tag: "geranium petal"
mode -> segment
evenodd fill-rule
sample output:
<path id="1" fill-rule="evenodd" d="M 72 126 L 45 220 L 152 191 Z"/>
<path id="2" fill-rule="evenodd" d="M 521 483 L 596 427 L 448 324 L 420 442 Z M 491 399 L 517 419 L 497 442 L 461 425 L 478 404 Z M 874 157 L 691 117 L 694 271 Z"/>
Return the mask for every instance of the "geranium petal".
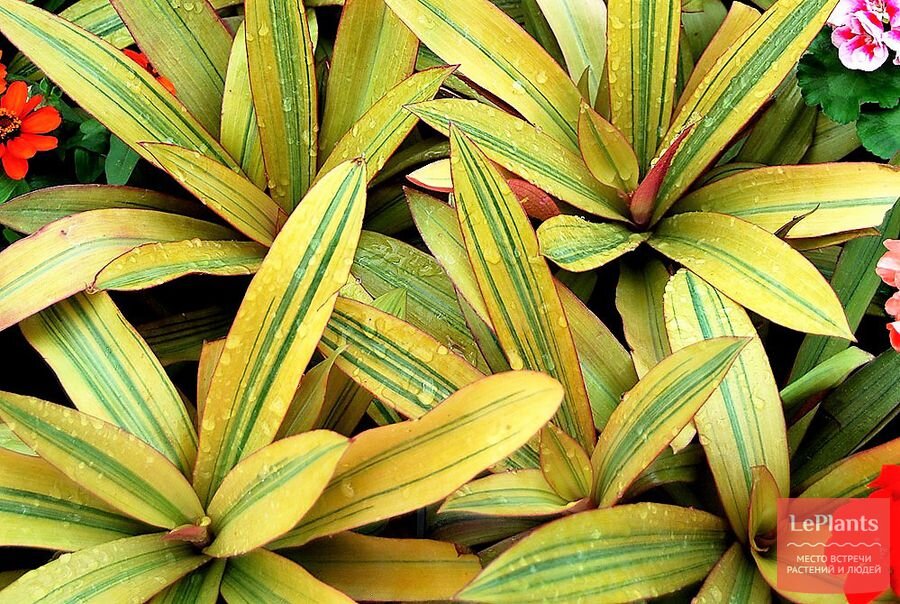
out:
<path id="1" fill-rule="evenodd" d="M 900 27 L 884 33 L 882 38 L 882 42 L 889 48 L 895 51 L 900 52 Z"/>
<path id="2" fill-rule="evenodd" d="M 17 116 L 19 115 L 26 101 L 28 89 L 24 81 L 17 81 L 10 84 L 6 92 L 0 101 L 0 107 L 9 111 Z"/>
<path id="3" fill-rule="evenodd" d="M 842 63 L 848 68 L 858 70 L 870 72 L 875 70 L 885 63 L 888 57 L 888 50 L 884 45 L 876 43 L 867 43 L 865 36 L 857 36 L 855 39 L 840 47 L 839 54 Z"/>
<path id="4" fill-rule="evenodd" d="M 47 106 L 41 108 L 27 116 L 22 121 L 21 132 L 28 133 L 42 134 L 51 131 L 60 125 L 61 119 L 59 112 L 55 108 Z"/>
<path id="5" fill-rule="evenodd" d="M 880 18 L 870 11 L 858 11 L 853 15 L 858 19 L 860 24 L 865 31 L 874 41 L 878 42 L 883 35 L 884 31 L 882 22 Z"/>
<path id="6" fill-rule="evenodd" d="M 27 160 L 16 157 L 10 153 L 6 153 L 0 160 L 7 175 L 10 178 L 14 180 L 20 180 L 24 178 L 28 170 L 28 164 Z"/>
<path id="7" fill-rule="evenodd" d="M 900 321 L 896 321 L 888 324 L 887 328 L 889 332 L 889 337 L 891 345 L 896 351 L 900 352 Z"/>
<path id="8" fill-rule="evenodd" d="M 839 48 L 856 37 L 857 35 L 847 26 L 842 26 L 833 30 L 831 38 L 833 45 Z"/>
<path id="9" fill-rule="evenodd" d="M 865 0 L 841 0 L 832 12 L 828 20 L 828 24 L 835 26 L 845 26 L 850 15 L 855 12 L 866 8 Z"/>
<path id="10" fill-rule="evenodd" d="M 900 290 L 892 295 L 888 300 L 885 305 L 885 311 L 896 319 L 900 321 Z"/>

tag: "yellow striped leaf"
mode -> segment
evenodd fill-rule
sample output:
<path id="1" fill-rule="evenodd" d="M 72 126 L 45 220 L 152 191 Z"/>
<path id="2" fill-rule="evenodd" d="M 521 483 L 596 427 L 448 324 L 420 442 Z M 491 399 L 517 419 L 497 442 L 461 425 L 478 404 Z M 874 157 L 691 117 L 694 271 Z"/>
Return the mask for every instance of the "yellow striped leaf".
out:
<path id="1" fill-rule="evenodd" d="M 744 536 L 748 518 L 752 467 L 766 467 L 782 492 L 789 492 L 789 460 L 783 411 L 778 389 L 764 347 L 748 315 L 741 307 L 722 295 L 689 271 L 681 270 L 670 281 L 666 289 L 665 311 L 668 336 L 673 350 L 678 350 L 701 341 L 726 336 L 751 338 L 719 386 L 695 416 L 694 421 L 726 514 L 739 538 Z"/>
<path id="2" fill-rule="evenodd" d="M 51 604 L 63 602 L 77 602 L 81 604 L 102 604 L 106 602 L 141 602 L 149 600 L 157 592 L 203 564 L 209 558 L 198 554 L 189 543 L 163 540 L 163 533 L 121 539 L 70 554 L 66 554 L 26 574 L 0 593 L 0 604 Z"/>
<path id="3" fill-rule="evenodd" d="M 552 489 L 567 501 L 577 501 L 590 495 L 593 480 L 591 462 L 589 456 L 573 439 L 550 423 L 541 433 L 540 450 L 541 472 Z"/>
<path id="4" fill-rule="evenodd" d="M 246 0 L 245 5 L 245 32 L 251 88 L 270 192 L 273 199 L 289 213 L 297 206 L 309 187 L 316 173 L 318 118 L 318 97 L 313 49 L 308 22 L 302 3 L 290 0 Z"/>
<path id="5" fill-rule="evenodd" d="M 566 396 L 556 419 L 564 430 L 586 448 L 593 445 L 595 432 L 588 397 L 571 333 L 550 271 L 540 254 L 538 242 L 529 220 L 504 179 L 481 151 L 458 130 L 452 127 L 450 134 L 453 177 L 459 221 L 465 245 L 500 344 L 514 370 L 526 368 L 546 372 L 563 382 Z"/>
<path id="6" fill-rule="evenodd" d="M 757 571 L 756 565 L 743 552 L 740 544 L 734 544 L 726 552 L 708 575 L 693 602 L 697 604 L 718 604 L 722 602 L 743 602 L 757 604 L 769 604 L 771 600 L 771 591 L 765 580 Z"/>
<path id="7" fill-rule="evenodd" d="M 543 374 L 515 371 L 486 377 L 461 389 L 419 419 L 372 429 L 354 438 L 329 485 L 295 530 L 271 544 L 275 548 L 292 547 L 304 544 L 316 537 L 325 536 L 402 514 L 441 500 L 482 471 L 513 453 L 527 442 L 555 413 L 563 397 L 559 382 Z"/>
<path id="8" fill-rule="evenodd" d="M 821 28 L 834 7 L 833 0 L 784 0 L 776 3 L 749 27 L 717 61 L 672 121 L 669 131 L 660 147 L 667 147 L 688 124 L 697 123 L 682 144 L 660 189 L 653 220 L 658 221 L 675 201 L 725 148 L 763 104 L 795 65 L 801 55 Z"/>
<path id="9" fill-rule="evenodd" d="M 355 432 L 360 422 L 367 413 L 380 425 L 402 421 L 402 417 L 390 407 L 375 398 L 339 368 L 325 387 L 325 410 L 320 413 L 315 425 L 349 435 Z M 399 318 L 405 318 L 407 297 L 405 289 L 394 289 L 374 299 L 351 278 L 346 287 L 340 292 Z M 339 347 L 331 356 L 335 357 L 345 348 Z M 351 293 L 349 289 L 351 283 L 359 290 Z M 323 343 L 320 338 L 320 350 Z"/>
<path id="10" fill-rule="evenodd" d="M 679 214 L 660 223 L 648 243 L 658 251 L 688 268 L 739 304 L 777 323 L 798 331 L 853 339 L 844 311 L 834 292 L 815 267 L 787 244 L 761 228 L 734 217 L 709 212 Z"/>
<path id="11" fill-rule="evenodd" d="M 233 315 L 220 307 L 212 306 L 192 311 L 174 314 L 137 326 L 138 330 L 160 361 L 165 366 L 182 361 L 198 361 L 204 341 L 222 338 L 227 334 Z"/>
<path id="12" fill-rule="evenodd" d="M 76 483 L 127 514 L 150 525 L 166 528 L 192 523 L 203 515 L 203 511 L 190 485 L 181 473 L 163 456 L 144 442 L 112 425 L 74 410 L 37 399 L 0 392 L 0 416 L 27 445 L 39 451 L 41 456 Z"/>
<path id="13" fill-rule="evenodd" d="M 484 571 L 457 596 L 460 600 L 517 604 L 527 602 L 557 602 L 561 604 L 589 601 L 593 604 L 605 604 L 650 598 L 671 592 L 701 580 L 724 552 L 728 544 L 725 524 L 716 517 L 702 511 L 651 503 L 641 503 L 575 514 L 540 528 L 496 558 Z"/>
<path id="14" fill-rule="evenodd" d="M 458 303 L 453 284 L 435 259 L 401 240 L 364 230 L 353 262 L 352 273 L 372 296 L 380 296 L 399 288 L 407 290 L 407 321 L 430 335 L 477 367 L 487 368 L 473 339 Z"/>
<path id="15" fill-rule="evenodd" d="M 105 266 L 95 278 L 90 290 L 115 290 L 120 291 L 139 290 L 157 286 L 181 277 L 198 274 L 224 276 L 248 275 L 256 273 L 268 249 L 256 242 L 186 240 L 175 242 L 143 244 L 123 254 Z"/>
<path id="16" fill-rule="evenodd" d="M 133 247 L 151 242 L 184 240 L 189 238 L 212 239 L 229 239 L 233 234 L 232 230 L 207 222 L 157 211 L 122 209 L 106 209 L 77 214 L 57 221 L 18 241 L 0 253 L 0 329 L 4 329 L 64 298 L 83 290 L 91 285 L 97 272 L 112 260 Z"/>
<path id="17" fill-rule="evenodd" d="M 0 224 L 20 233 L 31 234 L 50 223 L 65 217 L 83 212 L 100 209 L 144 209 L 196 217 L 200 215 L 202 208 L 193 201 L 185 200 L 152 190 L 121 186 L 93 185 L 63 185 L 59 186 L 41 188 L 16 197 L 0 205 Z"/>
<path id="18" fill-rule="evenodd" d="M 202 420 L 209 391 L 209 387 L 217 365 L 224 350 L 225 340 L 225 336 L 219 339 L 203 342 L 198 361 L 197 390 L 197 426 L 202 425 Z"/>
<path id="19" fill-rule="evenodd" d="M 134 40 L 109 0 L 79 0 L 58 13 L 60 17 L 103 39 L 115 47 L 121 49 L 134 44 Z M 18 54 L 9 64 L 9 72 L 31 80 L 39 79 L 42 75 L 39 69 L 23 54 Z"/>
<path id="20" fill-rule="evenodd" d="M 632 145 L 642 172 L 646 172 L 668 130 L 675 101 L 675 84 L 677 71 L 680 30 L 681 2 L 674 0 L 610 0 L 608 16 L 609 77 L 611 121 Z"/>
<path id="21" fill-rule="evenodd" d="M 0 450 L 0 541 L 7 547 L 31 547 L 65 551 L 74 551 L 146 531 L 148 527 L 121 514 L 91 493 L 78 486 L 58 470 L 40 458 Z"/>
<path id="22" fill-rule="evenodd" d="M 319 581 L 300 566 L 281 556 L 263 549 L 259 549 L 249 554 L 228 560 L 221 587 L 221 594 L 229 604 L 258 604 L 264 602 L 282 602 L 286 604 L 354 604 L 352 600 L 337 590 Z"/>
<path id="23" fill-rule="evenodd" d="M 196 457 L 197 435 L 178 392 L 147 344 L 125 318 L 106 293 L 91 295 L 79 294 L 56 304 L 24 321 L 21 326 L 24 335 L 50 365 L 71 400 L 80 411 L 113 424 L 131 433 L 161 453 L 185 475 L 189 474 Z"/>
<path id="24" fill-rule="evenodd" d="M 287 411 L 277 436 L 278 439 L 305 433 L 314 428 L 324 406 L 329 377 L 335 362 L 344 350 L 338 349 L 327 358 L 305 373 Z"/>
<path id="25" fill-rule="evenodd" d="M 409 109 L 430 126 L 448 135 L 451 122 L 475 142 L 489 158 L 550 194 L 588 213 L 615 220 L 624 220 L 627 212 L 625 205 L 614 189 L 601 183 L 595 179 L 576 150 L 571 150 L 528 123 L 507 113 L 474 101 L 451 99 L 442 99 L 413 105 Z"/>
<path id="26" fill-rule="evenodd" d="M 602 0 L 535 0 L 559 44 L 571 80 L 576 81 L 587 71 L 587 98 L 592 105 L 596 102 L 600 81 L 605 70 L 607 34 L 606 30 L 607 16 L 606 6 Z"/>
<path id="27" fill-rule="evenodd" d="M 221 580 L 225 569 L 225 560 L 214 560 L 185 576 L 169 587 L 158 593 L 148 604 L 216 604 L 218 600 Z"/>
<path id="28" fill-rule="evenodd" d="M 609 329 L 566 287 L 557 282 L 556 286 L 569 323 L 581 366 L 596 427 L 602 428 L 621 397 L 637 380 L 631 358 Z M 474 273 L 468 258 L 456 213 L 450 206 L 426 195 L 408 191 L 410 209 L 425 242 L 452 279 L 454 285 L 481 320 L 490 323 L 490 318 Z"/>
<path id="29" fill-rule="evenodd" d="M 783 496 L 768 471 L 764 469 L 754 472 L 754 479 L 752 489 L 749 533 L 750 551 L 756 563 L 759 572 L 770 586 L 781 596 L 789 601 L 801 604 L 843 604 L 848 600 L 844 594 L 815 594 L 790 592 L 780 588 L 777 578 L 778 557 L 777 548 L 770 547 L 763 551 L 756 541 L 756 537 L 765 537 L 775 533 L 777 526 L 777 500 Z"/>
<path id="30" fill-rule="evenodd" d="M 212 136 L 219 135 L 219 123 L 226 72 L 232 42 L 230 34 L 211 5 L 207 1 L 197 2 L 190 11 L 182 5 L 165 0 L 110 0 L 114 7 L 141 49 L 158 72 L 170 80 L 174 87 L 178 99 Z"/>
<path id="31" fill-rule="evenodd" d="M 582 104 L 578 125 L 578 137 L 581 154 L 592 175 L 601 182 L 624 192 L 632 192 L 637 188 L 640 171 L 636 155 L 630 144 L 618 129 L 585 104 Z"/>
<path id="32" fill-rule="evenodd" d="M 457 217 L 454 208 L 436 198 L 409 188 L 406 192 L 409 207 L 417 228 L 428 248 L 447 273 L 454 286 L 471 306 L 475 313 L 484 321 L 490 324 L 490 316 L 486 307 L 474 272 L 468 259 Z M 447 168 L 449 176 L 449 160 L 447 160 Z"/>
<path id="33" fill-rule="evenodd" d="M 592 458 L 595 482 L 594 498 L 601 508 L 615 504 L 638 476 L 688 423 L 716 389 L 746 343 L 744 338 L 724 337 L 697 343 L 675 352 L 651 369 L 624 398 L 612 415 L 596 446 Z"/>
<path id="34" fill-rule="evenodd" d="M 560 514 L 571 507 L 569 500 L 559 495 L 549 484 L 539 468 L 494 474 L 468 483 L 449 496 L 439 509 L 437 514 L 466 513 L 490 516 L 510 517 L 533 516 L 547 516 Z"/>
<path id="35" fill-rule="evenodd" d="M 78 0 L 73 4 L 59 13 L 60 17 L 101 38 L 118 49 L 122 49 L 134 44 L 134 40 L 116 11 L 108 0 Z M 18 54 L 10 64 L 10 71 L 15 73 L 32 81 L 39 79 L 44 74 L 23 55 Z M 240 0 L 210 0 L 210 4 L 216 11 L 240 3 Z M 314 5 L 318 2 L 330 0 L 308 0 L 307 5 Z"/>
<path id="36" fill-rule="evenodd" d="M 459 389 L 481 378 L 483 374 L 438 341 L 406 322 L 374 307 L 339 297 L 319 344 L 324 353 L 330 355 L 343 348 L 344 352 L 338 356 L 336 363 L 341 370 L 379 399 L 406 417 L 418 418 Z"/>
<path id="37" fill-rule="evenodd" d="M 260 189 L 266 189 L 267 181 L 255 106 L 253 106 L 248 63 L 246 38 L 243 21 L 236 31 L 229 58 L 222 100 L 220 136 L 221 143 L 241 167 L 249 180 Z"/>
<path id="38" fill-rule="evenodd" d="M 560 215 L 551 218 L 541 224 L 537 231 L 541 252 L 544 256 L 566 270 L 580 272 L 598 268 L 637 248 L 650 236 L 647 232 L 636 233 L 621 225 L 614 223 L 599 223 L 589 222 L 576 216 Z"/>
<path id="39" fill-rule="evenodd" d="M 340 25 L 335 39 L 319 140 L 319 151 L 322 157 L 328 157 L 337 143 L 372 106 L 398 84 L 414 72 L 419 40 L 381 0 L 353 0 L 341 13 Z"/>
<path id="40" fill-rule="evenodd" d="M 810 106 L 805 103 L 795 72 L 792 72 L 776 91 L 774 101 L 764 112 L 756 122 L 734 159 L 740 162 L 757 162 L 770 165 L 787 165 L 799 163 L 809 148 L 813 138 L 818 111 L 816 106 Z"/>
<path id="41" fill-rule="evenodd" d="M 0 449 L 28 456 L 37 456 L 37 454 L 32 450 L 4 423 L 0 422 Z"/>
<path id="42" fill-rule="evenodd" d="M 0 572 L 0 590 L 1 590 L 13 583 L 17 579 L 26 573 L 29 569 L 19 569 L 15 570 L 11 570 L 5 571 Z"/>
<path id="43" fill-rule="evenodd" d="M 685 102 L 690 99 L 722 55 L 726 53 L 751 26 L 760 15 L 758 10 L 739 2 L 732 4 L 727 14 L 703 51 L 702 55 L 698 58 L 682 91 L 674 112 L 677 116 Z"/>
<path id="44" fill-rule="evenodd" d="M 145 148 L 153 155 L 157 163 L 189 191 L 213 211 L 246 236 L 264 245 L 269 246 L 285 220 L 285 213 L 270 197 L 258 189 L 253 183 L 234 171 L 198 153 L 172 145 L 158 144 L 144 144 Z"/>
<path id="45" fill-rule="evenodd" d="M 625 349 L 604 323 L 573 293 L 567 288 L 557 282 L 557 287 L 576 347 L 590 401 L 594 423 L 598 430 L 603 430 L 611 413 L 619 403 L 622 394 L 637 382 L 637 375 L 631 358 Z"/>
<path id="46" fill-rule="evenodd" d="M 460 65 L 460 71 L 467 78 L 491 92 L 513 107 L 528 120 L 545 131 L 548 135 L 573 151 L 577 149 L 576 127 L 581 96 L 575 84 L 538 43 L 487 0 L 385 0 L 387 4 L 428 47 L 449 64 Z"/>
<path id="47" fill-rule="evenodd" d="M 643 377 L 653 367 L 672 353 L 667 336 L 663 308 L 663 293 L 670 276 L 662 262 L 654 259 L 642 264 L 625 262 L 621 264 L 619 280 L 616 292 L 616 307 L 622 319 L 625 337 L 631 349 L 637 376 Z"/>
<path id="48" fill-rule="evenodd" d="M 690 443 L 677 452 L 673 452 L 671 448 L 664 449 L 657 457 L 638 477 L 631 485 L 626 493 L 625 498 L 631 499 L 651 489 L 661 486 L 676 483 L 691 483 L 698 480 L 704 460 L 703 451 L 699 444 Z"/>
<path id="49" fill-rule="evenodd" d="M 0 0 L 0 31 L 18 48 L 36 63 L 50 79 L 66 92 L 77 104 L 97 117 L 118 137 L 149 161 L 154 162 L 153 157 L 139 143 L 149 141 L 166 142 L 197 151 L 233 169 L 238 169 L 237 165 L 207 130 L 146 70 L 110 44 L 59 17 L 31 5 L 14 0 Z"/>
<path id="50" fill-rule="evenodd" d="M 203 552 L 219 558 L 240 555 L 263 546 L 275 538 L 289 531 L 312 506 L 328 483 L 349 443 L 345 437 L 329 431 L 314 431 L 284 439 L 263 448 L 240 462 L 225 478 L 206 509 L 212 521 L 211 528 L 216 537 Z"/>
<path id="51" fill-rule="evenodd" d="M 826 393 L 842 384 L 852 373 L 875 358 L 872 354 L 855 347 L 851 347 L 838 353 L 817 365 L 809 371 L 787 385 L 780 393 L 782 403 L 786 409 L 791 410 L 819 395 Z"/>
<path id="52" fill-rule="evenodd" d="M 897 193 L 900 189 L 900 169 L 890 166 L 872 163 L 841 163 L 803 166 L 767 167 L 743 171 L 714 182 L 688 194 L 673 207 L 674 212 L 714 212 L 735 216 L 775 233 L 798 218 L 803 217 L 787 231 L 785 236 L 793 238 L 817 237 L 839 232 L 878 226 L 897 200 Z"/>
<path id="53" fill-rule="evenodd" d="M 447 193 L 452 192 L 452 178 L 450 172 L 450 159 L 439 159 L 424 166 L 414 171 L 407 175 L 407 179 L 414 184 L 423 188 L 434 191 Z"/>
<path id="54" fill-rule="evenodd" d="M 477 556 L 459 553 L 453 544 L 423 539 L 390 539 L 345 532 L 312 543 L 302 549 L 286 552 L 287 556 L 302 566 L 320 580 L 338 589 L 357 601 L 418 601 L 449 600 L 481 570 Z"/>
<path id="55" fill-rule="evenodd" d="M 194 474 L 194 485 L 203 500 L 208 502 L 226 474 L 244 457 L 269 443 L 275 436 L 297 386 L 298 378 L 308 363 L 330 314 L 339 288 L 346 283 L 361 226 L 365 203 L 365 170 L 360 161 L 343 163 L 319 182 L 304 199 L 304 205 L 292 214 L 250 285 L 230 331 L 211 383 L 200 432 L 200 452 Z"/>
<path id="56" fill-rule="evenodd" d="M 356 157 L 362 157 L 366 160 L 367 177 L 370 182 L 415 126 L 419 118 L 407 109 L 407 105 L 423 102 L 432 99 L 444 81 L 456 67 L 439 67 L 416 73 L 398 84 L 372 105 L 337 142 L 332 151 L 321 167 L 320 172 L 325 173 L 342 161 Z"/>
<path id="57" fill-rule="evenodd" d="M 878 446 L 868 449 L 845 458 L 821 473 L 819 478 L 800 494 L 800 497 L 821 498 L 851 498 L 868 496 L 873 490 L 867 486 L 878 477 L 885 465 L 896 464 L 900 456 L 900 437 Z"/>

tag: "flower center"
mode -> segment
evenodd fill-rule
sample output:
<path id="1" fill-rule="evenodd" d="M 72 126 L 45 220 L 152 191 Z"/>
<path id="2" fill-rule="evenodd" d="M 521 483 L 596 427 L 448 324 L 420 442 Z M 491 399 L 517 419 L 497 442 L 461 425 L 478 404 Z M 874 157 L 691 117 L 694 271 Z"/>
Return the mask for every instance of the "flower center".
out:
<path id="1" fill-rule="evenodd" d="M 9 139 L 15 137 L 19 132 L 21 125 L 21 120 L 13 113 L 6 109 L 0 108 L 0 143 L 4 142 Z"/>

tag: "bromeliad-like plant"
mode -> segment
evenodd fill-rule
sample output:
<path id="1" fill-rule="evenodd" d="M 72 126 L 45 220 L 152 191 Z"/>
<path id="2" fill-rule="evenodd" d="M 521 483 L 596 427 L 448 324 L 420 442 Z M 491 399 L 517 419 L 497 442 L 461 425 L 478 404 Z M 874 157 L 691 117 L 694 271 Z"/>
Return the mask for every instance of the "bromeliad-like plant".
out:
<path id="1" fill-rule="evenodd" d="M 742 132 L 773 93 L 791 100 L 790 72 L 833 8 L 828 0 L 781 0 L 763 13 L 736 2 L 691 69 L 680 37 L 681 1 L 611 0 L 571 0 L 527 2 L 533 39 L 488 0 L 349 0 L 334 42 L 317 39 L 315 2 L 248 0 L 226 27 L 215 11 L 233 3 L 80 0 L 59 17 L 17 0 L 0 0 L 0 29 L 24 54 L 10 68 L 19 77 L 47 76 L 145 160 L 166 172 L 217 215 L 219 222 L 169 194 L 131 188 L 67 186 L 36 191 L 0 206 L 0 222 L 28 236 L 0 253 L 0 330 L 17 324 L 53 368 L 78 411 L 14 394 L 0 394 L 0 506 L 2 543 L 74 551 L 26 574 L 0 592 L 0 602 L 43 601 L 233 601 L 455 600 L 485 602 L 616 602 L 655 597 L 702 582 L 699 601 L 767 601 L 776 585 L 771 508 L 778 495 L 861 496 L 884 464 L 898 461 L 897 440 L 858 453 L 898 411 L 897 355 L 872 356 L 848 345 L 876 290 L 880 241 L 900 229 L 897 169 L 880 164 L 758 165 L 775 154 L 764 130 L 792 105 L 775 103 L 744 139 Z M 254 276 L 226 335 L 184 320 L 176 358 L 200 361 L 195 411 L 105 292 L 146 289 L 192 273 Z M 630 353 L 575 293 L 596 268 L 626 255 L 615 296 Z M 746 310 L 807 334 L 788 386 L 779 392 L 758 327 Z M 387 519 L 418 510 L 415 534 L 480 549 L 479 558 L 434 540 L 375 537 Z M 452 193 L 451 203 L 393 184 L 411 168 L 450 155 L 414 180 Z M 699 481 L 708 467 L 715 487 L 711 505 L 678 488 Z M 404 141 L 420 119 L 450 139 Z M 391 236 L 415 226 L 432 255 Z M 136 42 L 158 75 L 120 51 Z M 657 486 L 669 487 L 667 505 L 643 493 Z M 582 275 L 553 273 L 545 258 Z M 641 257 L 646 243 L 669 260 Z M 432 100 L 442 88 L 464 97 Z M 838 261 L 826 251 L 846 241 Z M 544 223 L 535 231 L 525 209 Z M 324 360 L 308 368 L 316 348 Z"/>
<path id="2" fill-rule="evenodd" d="M 188 409 L 155 357 L 106 294 L 79 294 L 22 322 L 24 334 L 49 362 L 79 410 L 9 393 L 0 393 L 0 416 L 27 448 L 25 454 L 4 450 L 0 456 L 3 509 L 0 539 L 5 544 L 75 551 L 21 577 L 0 593 L 0 602 L 106 602 L 119 601 L 214 602 L 220 591 L 230 601 L 350 602 L 348 597 L 312 577 L 297 564 L 273 552 L 279 540 L 292 546 L 406 513 L 436 501 L 520 447 L 553 415 L 563 396 L 555 380 L 529 371 L 490 376 L 461 389 L 419 420 L 362 432 L 351 441 L 334 431 L 314 430 L 272 442 L 294 397 L 296 368 L 307 365 L 347 274 L 362 218 L 365 196 L 364 166 L 358 162 L 341 164 L 314 186 L 281 232 L 254 279 L 205 385 L 200 407 Z M 452 578 L 436 586 L 418 585 L 419 592 L 437 598 L 450 596 L 480 568 L 474 556 L 459 557 L 451 546 Z M 448 553 L 442 544 L 375 539 L 379 557 L 406 551 L 441 566 Z M 343 547 L 366 548 L 371 538 L 348 534 L 318 548 L 323 558 Z M 347 584 L 347 576 L 337 585 L 361 599 L 391 580 L 381 576 L 360 589 Z"/>

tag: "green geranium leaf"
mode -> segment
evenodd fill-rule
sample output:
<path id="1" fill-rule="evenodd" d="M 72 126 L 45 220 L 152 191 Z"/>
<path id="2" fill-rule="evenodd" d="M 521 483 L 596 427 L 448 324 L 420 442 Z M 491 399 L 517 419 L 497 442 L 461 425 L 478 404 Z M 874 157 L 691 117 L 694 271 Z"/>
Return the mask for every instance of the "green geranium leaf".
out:
<path id="1" fill-rule="evenodd" d="M 827 116 L 838 123 L 847 124 L 860 117 L 860 106 L 865 103 L 876 103 L 883 108 L 894 108 L 900 101 L 900 68 L 889 61 L 874 73 L 847 69 L 840 61 L 837 48 L 832 45 L 830 38 L 831 29 L 827 28 L 817 36 L 798 64 L 797 76 L 804 100 L 811 106 L 819 105 Z"/>
<path id="2" fill-rule="evenodd" d="M 884 159 L 889 159 L 900 150 L 900 105 L 890 109 L 881 109 L 873 108 L 862 111 L 857 124 L 857 133 L 864 147 L 872 153 Z"/>

